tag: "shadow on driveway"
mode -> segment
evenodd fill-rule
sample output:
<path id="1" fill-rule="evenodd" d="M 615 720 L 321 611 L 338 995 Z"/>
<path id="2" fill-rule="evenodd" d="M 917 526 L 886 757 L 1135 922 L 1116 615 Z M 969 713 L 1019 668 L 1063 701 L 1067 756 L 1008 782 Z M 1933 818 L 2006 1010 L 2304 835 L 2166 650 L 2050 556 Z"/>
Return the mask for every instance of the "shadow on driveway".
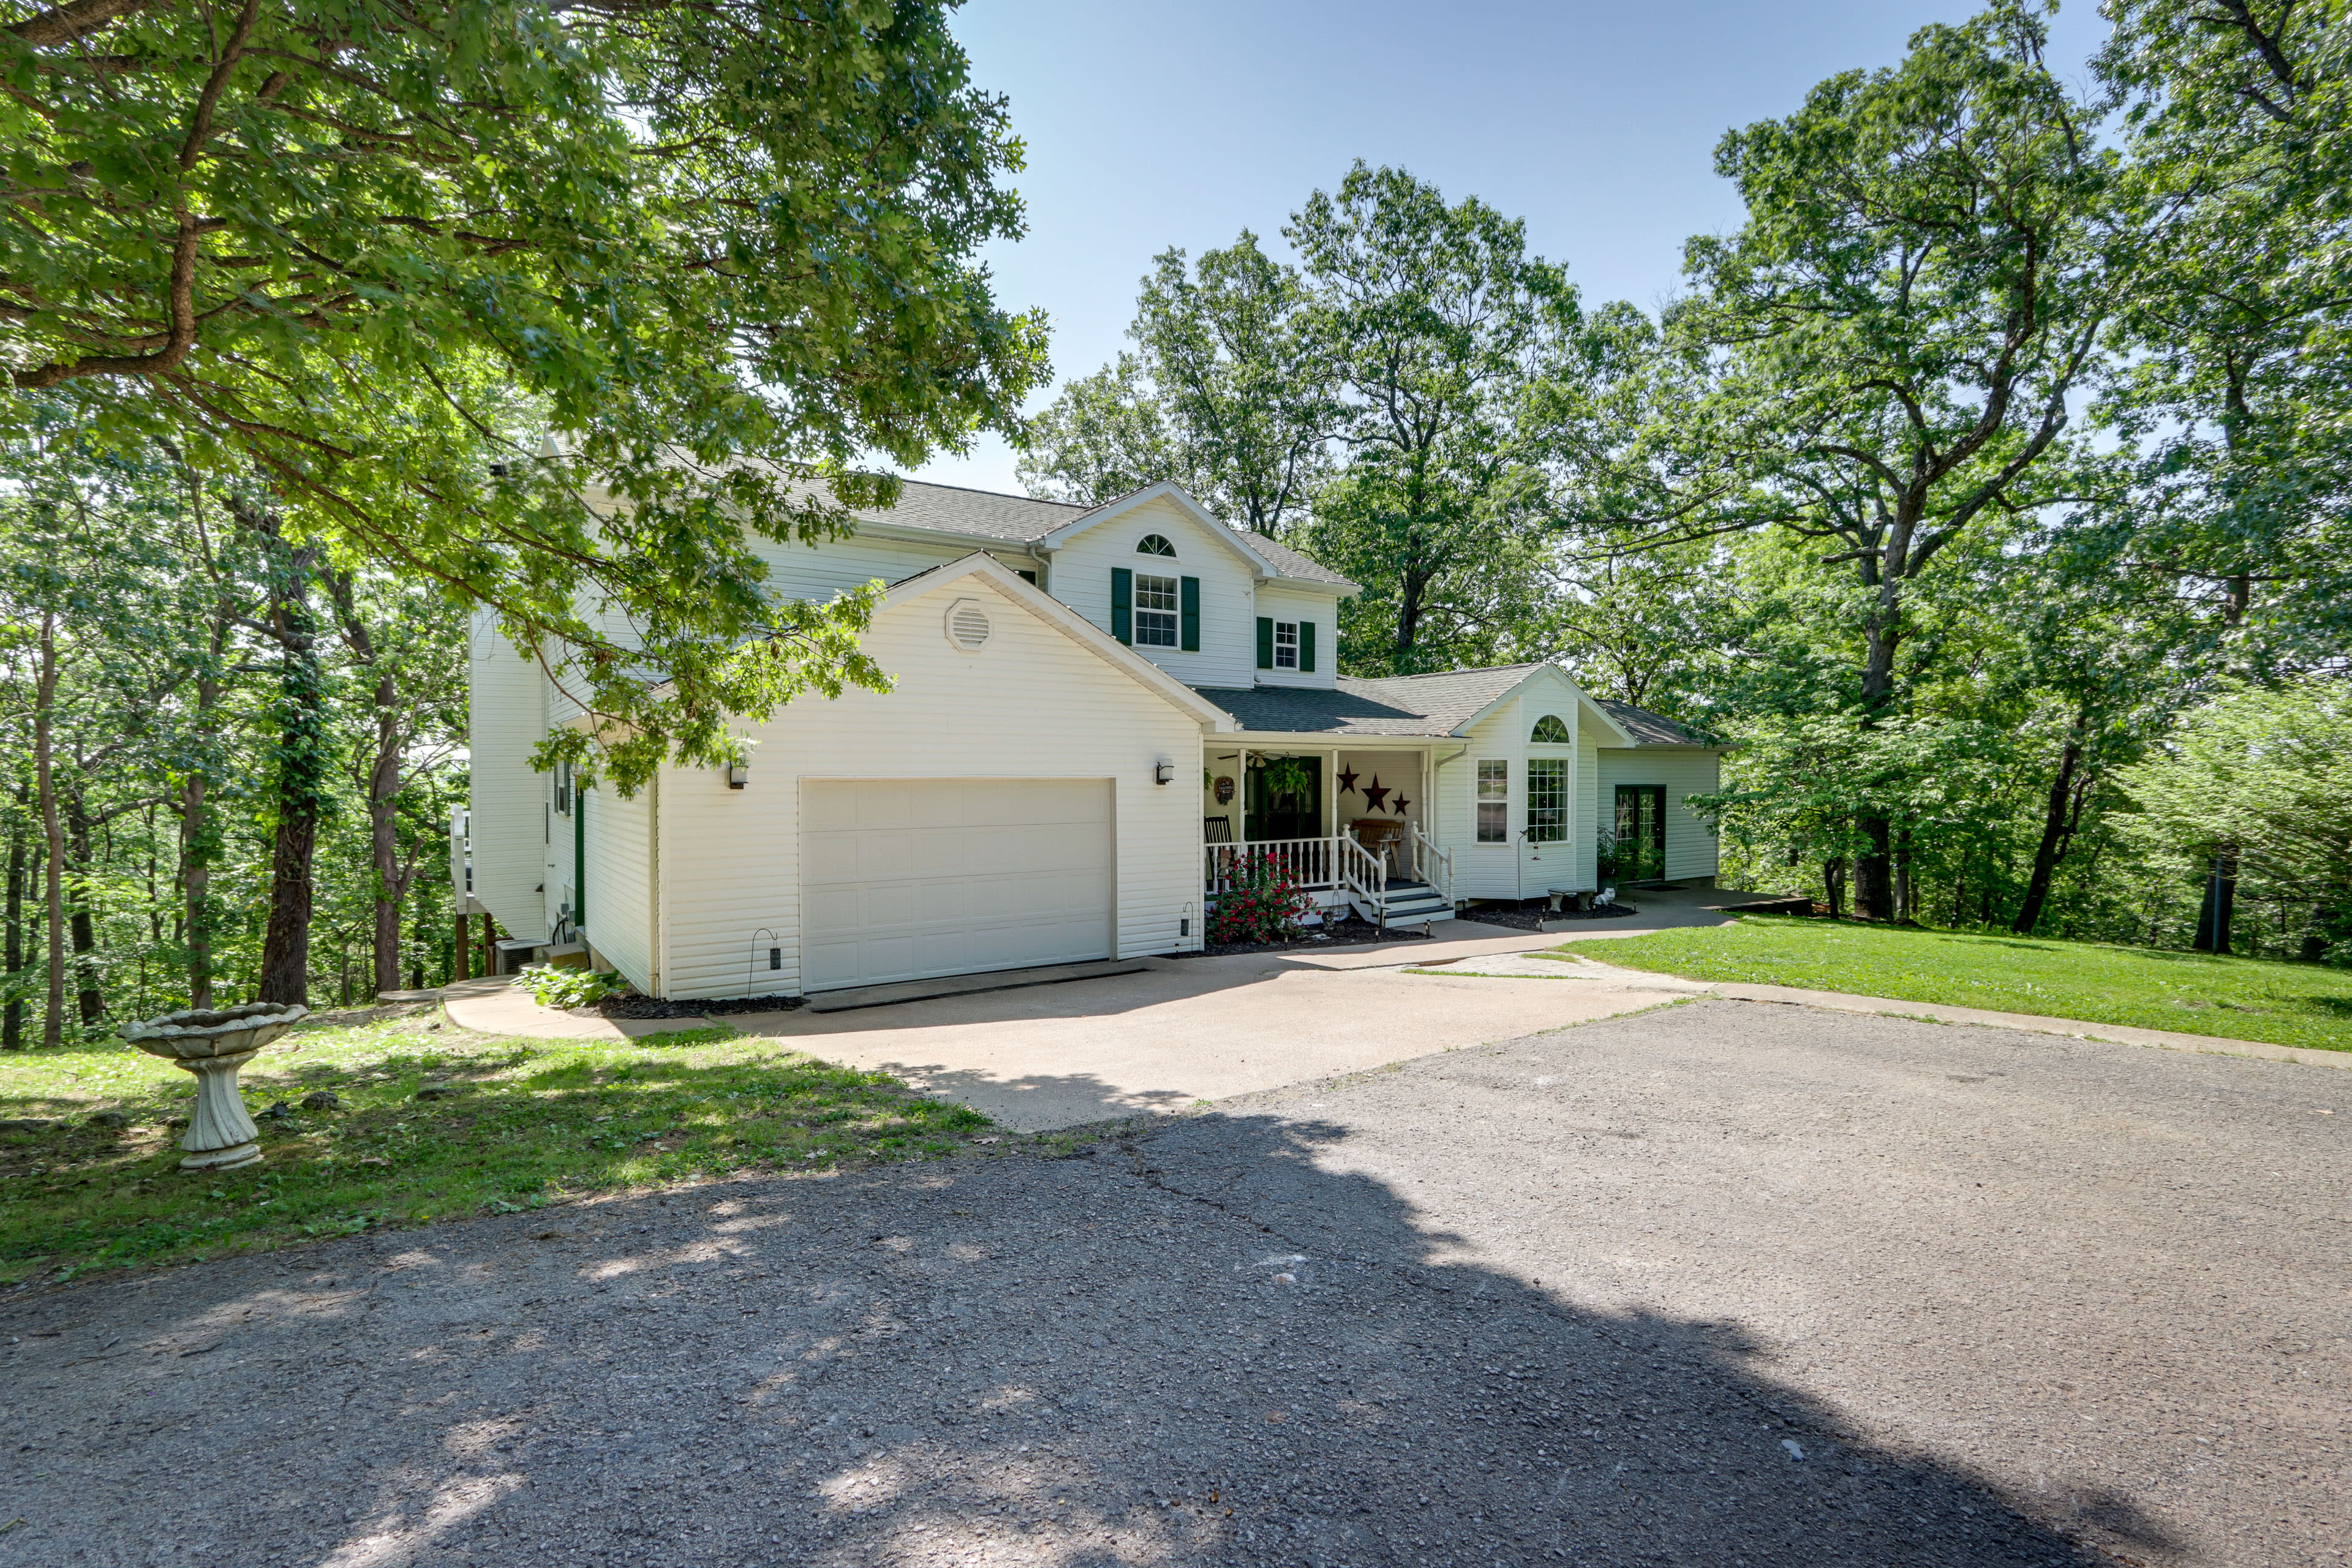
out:
<path id="1" fill-rule="evenodd" d="M 1867 1441 L 1783 1379 L 1735 1324 L 1583 1309 L 1536 1282 L 1438 1258 L 1454 1245 L 1405 1194 L 1326 1167 L 1351 1135 L 1335 1122 L 1207 1115 L 1083 1158 L 965 1160 L 818 1178 L 747 1180 L 29 1294 L 0 1308 L 13 1411 L 0 1563 L 244 1563 L 1143 1564 L 2073 1564 L 2111 1561 L 2075 1544 L 1982 1477 Z M 2167 1560 L 2176 1548 L 2121 1495 L 2084 1499 L 2110 1537 Z"/>

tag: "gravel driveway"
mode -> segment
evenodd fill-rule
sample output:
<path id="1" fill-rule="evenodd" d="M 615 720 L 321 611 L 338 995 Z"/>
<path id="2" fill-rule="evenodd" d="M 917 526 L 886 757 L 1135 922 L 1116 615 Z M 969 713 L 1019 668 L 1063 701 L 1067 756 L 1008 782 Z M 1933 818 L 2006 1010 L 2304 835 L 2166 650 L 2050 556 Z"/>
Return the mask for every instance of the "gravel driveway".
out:
<path id="1" fill-rule="evenodd" d="M 704 1186 L 652 1198 L 476 1222 L 0 1299 L 9 1458 L 0 1482 L 1 1563 L 1274 1564 L 2311 1563 L 2341 1562 L 2352 1535 L 2347 1458 L 2346 1072 L 1711 1000 L 1236 1102 L 1069 1161 L 1027 1155 Z"/>

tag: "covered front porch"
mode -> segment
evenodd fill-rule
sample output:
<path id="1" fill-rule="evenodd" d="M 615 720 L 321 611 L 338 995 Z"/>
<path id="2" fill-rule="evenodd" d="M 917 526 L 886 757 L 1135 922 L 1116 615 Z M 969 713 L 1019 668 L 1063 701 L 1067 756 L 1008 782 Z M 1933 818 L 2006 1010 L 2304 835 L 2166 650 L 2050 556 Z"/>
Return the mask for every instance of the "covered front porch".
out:
<path id="1" fill-rule="evenodd" d="M 1271 867 L 1292 879 L 1321 912 L 1352 911 L 1376 925 L 1421 924 L 1451 915 L 1454 906 L 1453 855 L 1434 842 L 1430 830 L 1441 760 L 1436 747 L 1393 740 L 1357 746 L 1220 736 L 1207 747 L 1203 795 L 1206 899 L 1210 905 L 1255 867 Z"/>

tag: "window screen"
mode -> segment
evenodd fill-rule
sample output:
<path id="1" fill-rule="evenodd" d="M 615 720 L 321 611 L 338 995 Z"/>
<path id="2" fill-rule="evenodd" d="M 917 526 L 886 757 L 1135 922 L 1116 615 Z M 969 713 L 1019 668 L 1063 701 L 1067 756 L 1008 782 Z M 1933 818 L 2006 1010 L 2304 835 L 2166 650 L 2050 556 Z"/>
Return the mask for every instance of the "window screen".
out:
<path id="1" fill-rule="evenodd" d="M 1138 572 L 1134 579 L 1134 643 L 1138 646 L 1177 647 L 1179 641 L 1180 579 Z"/>
<path id="2" fill-rule="evenodd" d="M 1527 837 L 1535 842 L 1557 842 L 1566 838 L 1567 780 L 1567 760 L 1557 758 L 1534 758 L 1528 763 Z"/>
<path id="3" fill-rule="evenodd" d="M 1507 760 L 1482 760 L 1477 763 L 1476 841 L 1483 843 L 1502 843 L 1508 839 L 1508 765 Z"/>

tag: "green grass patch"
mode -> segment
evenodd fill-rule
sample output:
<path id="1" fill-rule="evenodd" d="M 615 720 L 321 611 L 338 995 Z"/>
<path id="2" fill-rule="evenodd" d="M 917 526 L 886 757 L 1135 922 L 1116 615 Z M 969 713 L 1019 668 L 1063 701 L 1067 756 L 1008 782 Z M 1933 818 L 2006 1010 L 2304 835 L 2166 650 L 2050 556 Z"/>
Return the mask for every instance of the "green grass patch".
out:
<path id="1" fill-rule="evenodd" d="M 1622 966 L 1698 980 L 1784 985 L 2336 1050 L 2352 1050 L 2352 972 L 2332 967 L 2004 935 L 1960 933 L 1780 916 L 1748 916 L 1728 925 L 1591 941 L 1557 951 Z"/>
<path id="2" fill-rule="evenodd" d="M 118 1041 L 0 1056 L 0 1119 L 40 1118 L 62 1123 L 34 1131 L 0 1131 L 0 1284 L 102 1267 L 180 1261 L 467 1214 L 512 1212 L 590 1194 L 643 1189 L 750 1169 L 827 1170 L 845 1163 L 944 1156 L 992 1127 L 978 1111 L 914 1093 L 893 1077 L 825 1064 L 775 1041 L 706 1026 L 619 1043 L 494 1038 L 429 1027 L 435 1014 L 338 1026 L 331 1019 L 301 1027 L 267 1048 L 241 1075 L 245 1099 L 261 1129 L 262 1163 L 206 1177 L 179 1173 L 176 1127 L 194 1099 L 190 1077 Z M 323 1089 L 341 1097 L 343 1108 L 271 1118 L 265 1110 Z M 89 1116 L 113 1110 L 130 1119 L 122 1129 L 89 1126 Z M 446 1098 L 417 1100 L 427 1082 L 447 1085 Z"/>

